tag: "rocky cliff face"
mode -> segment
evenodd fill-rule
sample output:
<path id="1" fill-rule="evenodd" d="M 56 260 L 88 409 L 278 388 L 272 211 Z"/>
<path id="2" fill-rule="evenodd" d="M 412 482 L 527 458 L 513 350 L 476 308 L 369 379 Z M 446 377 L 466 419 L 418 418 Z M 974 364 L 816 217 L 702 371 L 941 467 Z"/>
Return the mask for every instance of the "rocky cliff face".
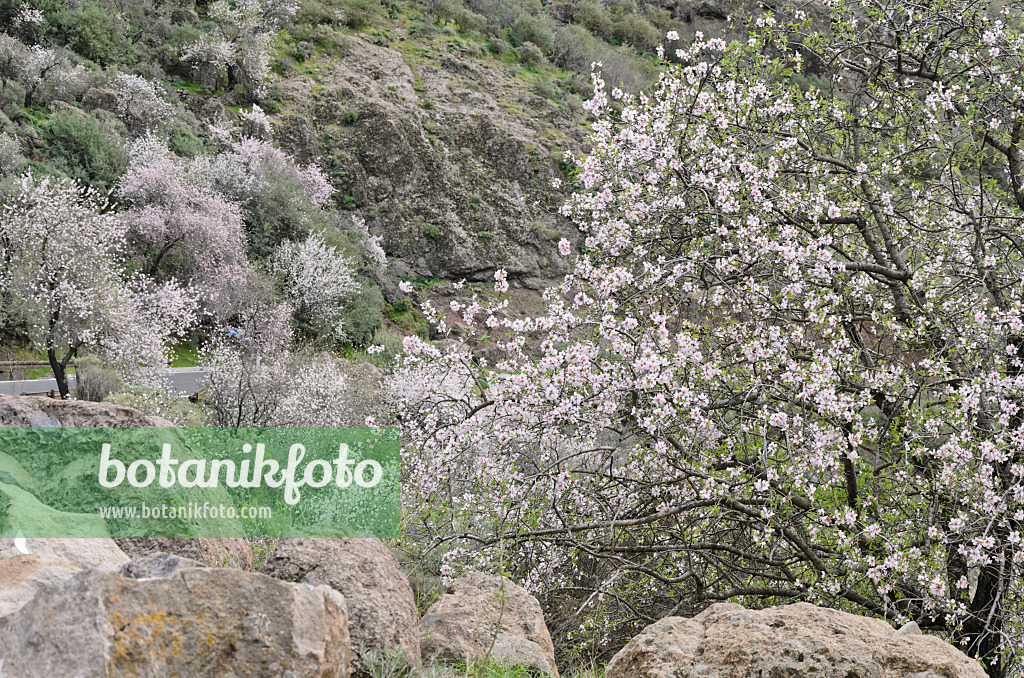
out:
<path id="1" fill-rule="evenodd" d="M 352 216 L 364 218 L 373 234 L 382 236 L 393 274 L 400 279 L 435 278 L 477 281 L 493 280 L 493 271 L 503 267 L 514 282 L 533 289 L 565 273 L 565 261 L 556 252 L 560 237 L 574 238 L 575 229 L 553 212 L 566 196 L 551 181 L 564 178 L 560 165 L 565 150 L 582 150 L 585 136 L 582 114 L 533 93 L 519 66 L 508 66 L 492 55 L 435 40 L 412 39 L 404 29 L 394 29 L 392 39 L 352 36 L 342 57 L 325 60 L 286 77 L 274 86 L 284 112 L 275 117 L 279 142 L 301 159 L 317 159 L 328 173 Z"/>

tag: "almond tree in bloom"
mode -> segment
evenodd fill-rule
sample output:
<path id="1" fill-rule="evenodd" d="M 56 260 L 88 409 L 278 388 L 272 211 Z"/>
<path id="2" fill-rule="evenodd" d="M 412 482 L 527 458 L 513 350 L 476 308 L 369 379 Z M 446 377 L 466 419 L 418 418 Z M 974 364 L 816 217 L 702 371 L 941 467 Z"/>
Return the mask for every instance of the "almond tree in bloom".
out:
<path id="1" fill-rule="evenodd" d="M 235 312 L 237 291 L 245 282 L 251 268 L 246 258 L 244 225 L 239 207 L 208 188 L 185 179 L 187 163 L 171 154 L 163 142 L 152 136 L 146 136 L 133 141 L 129 148 L 130 160 L 128 168 L 117 184 L 115 194 L 128 208 L 118 214 L 126 230 L 130 252 L 147 275 L 156 278 L 176 279 L 198 293 L 206 310 L 216 318 L 225 318 Z"/>
<path id="2" fill-rule="evenodd" d="M 336 248 L 326 243 L 320 235 L 312 234 L 302 243 L 286 242 L 277 248 L 271 262 L 271 270 L 281 283 L 284 295 L 294 306 L 300 320 L 309 324 L 319 324 L 329 327 L 329 334 L 343 341 L 347 334 L 343 321 L 343 312 L 347 303 L 358 293 L 360 288 L 352 264 L 346 256 Z"/>
<path id="3" fill-rule="evenodd" d="M 101 352 L 132 383 L 155 382 L 158 369 L 168 366 L 167 345 L 194 325 L 196 304 L 191 294 L 172 282 L 160 286 L 141 276 L 125 278 L 122 274 L 125 234 L 122 224 L 93 189 L 87 189 L 72 181 L 24 176 L 18 196 L 5 204 L 0 220 L 0 309 L 4 323 L 22 324 L 35 345 L 46 352 L 62 398 L 68 398 L 67 365 L 83 347 Z"/>
<path id="4" fill-rule="evenodd" d="M 399 414 L 407 447 L 409 529 L 423 553 L 443 552 L 442 573 L 484 564 L 508 566 L 562 616 L 556 633 L 601 652 L 622 643 L 640 626 L 667 615 L 694 613 L 713 601 L 736 600 L 756 606 L 804 600 L 918 625 L 950 639 L 999 678 L 1024 654 L 1024 432 L 1022 355 L 1024 348 L 1024 194 L 1021 145 L 1024 119 L 1022 6 L 960 0 L 924 5 L 891 0 L 831 4 L 831 34 L 816 35 L 800 12 L 752 17 L 746 44 L 703 38 L 677 53 L 654 91 L 633 98 L 595 79 L 591 155 L 577 159 L 576 191 L 562 210 L 585 234 L 585 246 L 560 288 L 547 291 L 548 310 L 537 318 L 510 321 L 494 299 L 452 304 L 477 339 L 490 337 L 505 357 L 490 367 L 460 350 L 442 351 L 414 337 L 406 340 L 408 366 L 419 382 L 404 389 Z M 811 56 L 818 66 L 820 89 L 801 70 Z M 442 312 L 426 305 L 443 333 Z M 508 288 L 500 270 L 496 288 Z"/>
<path id="5" fill-rule="evenodd" d="M 295 14 L 298 4 L 289 0 L 218 0 L 208 5 L 207 16 L 215 25 L 214 31 L 183 47 L 180 59 L 191 64 L 197 76 L 205 75 L 207 80 L 218 85 L 226 72 L 228 89 L 241 85 L 249 95 L 260 93 L 269 74 L 273 36 L 283 23 Z"/>

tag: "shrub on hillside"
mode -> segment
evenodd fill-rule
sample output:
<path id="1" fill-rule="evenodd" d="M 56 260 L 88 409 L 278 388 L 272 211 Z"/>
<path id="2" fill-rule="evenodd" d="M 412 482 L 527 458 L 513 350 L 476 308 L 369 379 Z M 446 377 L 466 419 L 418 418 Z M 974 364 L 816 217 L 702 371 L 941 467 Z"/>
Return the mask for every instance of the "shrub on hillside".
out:
<path id="1" fill-rule="evenodd" d="M 545 54 L 551 52 L 553 47 L 553 35 L 549 18 L 544 14 L 533 14 L 521 13 L 515 19 L 509 30 L 509 38 L 513 45 L 518 47 L 528 42 L 532 43 L 541 49 Z"/>
<path id="2" fill-rule="evenodd" d="M 613 36 L 617 39 L 629 44 L 638 49 L 646 51 L 653 51 L 661 42 L 664 35 L 642 16 L 630 13 L 622 16 L 614 22 Z"/>
<path id="3" fill-rule="evenodd" d="M 80 400 L 95 402 L 101 402 L 113 393 L 120 391 L 124 388 L 124 381 L 115 370 L 105 365 L 102 360 L 94 356 L 86 356 L 75 360 L 75 379 L 76 397 Z"/>
<path id="4" fill-rule="evenodd" d="M 108 65 L 118 63 L 133 63 L 136 59 L 133 46 L 113 19 L 113 14 L 94 3 L 86 2 L 78 6 L 51 13 L 46 13 L 47 39 L 54 44 L 65 46 L 86 58 L 102 65 Z"/>
<path id="5" fill-rule="evenodd" d="M 525 42 L 517 50 L 521 62 L 529 66 L 536 67 L 542 65 L 545 61 L 544 55 L 539 47 L 531 42 Z"/>
<path id="6" fill-rule="evenodd" d="M 73 178 L 78 179 L 97 187 L 110 187 L 127 166 L 127 158 L 122 139 L 113 129 L 111 124 L 103 125 L 97 117 L 77 112 L 63 111 L 53 115 L 48 121 L 44 136 L 47 141 L 51 164 Z"/>
<path id="7" fill-rule="evenodd" d="M 572 9 L 572 17 L 575 23 L 580 25 L 592 32 L 608 36 L 613 35 L 614 21 L 606 6 L 598 0 L 581 0 Z"/>

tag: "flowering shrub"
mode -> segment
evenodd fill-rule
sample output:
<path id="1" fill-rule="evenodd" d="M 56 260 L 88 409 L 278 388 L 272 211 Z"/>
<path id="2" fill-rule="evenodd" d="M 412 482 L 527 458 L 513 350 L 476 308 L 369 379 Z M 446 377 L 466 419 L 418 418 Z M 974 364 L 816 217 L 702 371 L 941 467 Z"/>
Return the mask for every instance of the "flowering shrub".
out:
<path id="1" fill-rule="evenodd" d="M 146 123 L 154 123 L 157 128 L 170 122 L 174 116 L 173 106 L 163 99 L 161 90 L 156 84 L 138 75 L 120 73 L 114 78 L 113 87 L 117 95 L 119 117 L 127 124 Z"/>
<path id="2" fill-rule="evenodd" d="M 314 234 L 301 243 L 284 243 L 277 250 L 272 260 L 272 270 L 281 282 L 285 297 L 295 306 L 297 313 L 308 321 L 330 325 L 330 335 L 343 340 L 347 334 L 342 314 L 346 304 L 360 289 L 350 262 L 340 251 L 324 242 L 320 236 Z"/>
<path id="3" fill-rule="evenodd" d="M 409 527 L 423 551 L 446 550 L 448 567 L 503 562 L 562 613 L 562 637 L 599 652 L 623 642 L 640 626 L 665 615 L 692 613 L 719 599 L 764 604 L 801 600 L 874 614 L 944 634 L 1000 677 L 1024 654 L 1024 410 L 1024 285 L 1021 281 L 1024 193 L 1021 178 L 1022 89 L 1018 69 L 1024 50 L 1021 3 L 1011 1 L 999 15 L 971 0 L 922 7 L 895 0 L 850 4 L 831 2 L 832 34 L 813 34 L 801 13 L 755 17 L 746 44 L 703 38 L 677 53 L 653 92 L 632 97 L 595 79 L 591 155 L 577 159 L 577 190 L 562 210 L 585 234 L 585 248 L 561 286 L 546 292 L 547 312 L 528 320 L 504 318 L 502 301 L 451 304 L 478 339 L 495 341 L 505 357 L 492 367 L 457 349 L 443 351 L 414 337 L 406 339 L 409 366 L 425 377 L 399 401 L 409 476 Z M 807 56 L 826 66 L 823 89 L 808 87 L 800 75 Z M 425 305 L 443 333 L 443 312 Z"/>

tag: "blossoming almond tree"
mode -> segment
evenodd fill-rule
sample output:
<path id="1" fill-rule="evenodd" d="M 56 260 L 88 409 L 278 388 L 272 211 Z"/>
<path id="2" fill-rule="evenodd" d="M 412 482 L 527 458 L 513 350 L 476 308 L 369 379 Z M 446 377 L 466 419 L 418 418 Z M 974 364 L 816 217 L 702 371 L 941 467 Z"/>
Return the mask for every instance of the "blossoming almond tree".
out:
<path id="1" fill-rule="evenodd" d="M 32 341 L 46 353 L 62 399 L 69 396 L 67 365 L 83 346 L 101 351 L 134 384 L 154 380 L 154 370 L 167 366 L 167 343 L 189 329 L 195 321 L 195 298 L 173 282 L 159 286 L 141 276 L 126 279 L 122 275 L 125 230 L 121 223 L 92 189 L 85 189 L 73 181 L 24 176 L 18 196 L 5 205 L 0 220 L 0 310 L 4 321 L 23 325 Z"/>
<path id="2" fill-rule="evenodd" d="M 154 278 L 176 278 L 198 294 L 207 312 L 220 320 L 236 312 L 238 288 L 244 285 L 251 268 L 246 256 L 246 240 L 240 208 L 212 190 L 185 179 L 186 163 L 172 155 L 164 143 L 151 134 L 133 141 L 129 147 L 130 162 L 127 170 L 118 181 L 114 194 L 129 208 L 118 214 L 127 232 L 129 250 L 147 275 Z"/>
<path id="3" fill-rule="evenodd" d="M 623 643 L 638 627 L 669 614 L 690 614 L 720 599 L 766 604 L 803 600 L 872 614 L 946 635 L 999 678 L 1024 652 L 1024 412 L 1024 282 L 1024 178 L 1021 171 L 1024 94 L 1019 76 L 1024 48 L 1021 4 L 952 0 L 924 5 L 898 0 L 831 3 L 831 34 L 815 34 L 800 12 L 752 17 L 748 43 L 702 38 L 675 55 L 654 92 L 633 97 L 595 81 L 591 154 L 577 160 L 576 192 L 562 210 L 585 234 L 584 248 L 561 287 L 547 291 L 548 309 L 537 318 L 509 320 L 499 300 L 452 304 L 477 340 L 497 341 L 506 358 L 491 367 L 458 349 L 444 352 L 414 337 L 406 340 L 409 366 L 421 376 L 400 404 L 409 476 L 410 531 L 423 551 L 445 550 L 442 571 L 502 561 L 561 612 L 556 634 L 601 650 Z M 801 71 L 813 55 L 820 88 Z M 444 314 L 425 305 L 444 332 Z"/>

